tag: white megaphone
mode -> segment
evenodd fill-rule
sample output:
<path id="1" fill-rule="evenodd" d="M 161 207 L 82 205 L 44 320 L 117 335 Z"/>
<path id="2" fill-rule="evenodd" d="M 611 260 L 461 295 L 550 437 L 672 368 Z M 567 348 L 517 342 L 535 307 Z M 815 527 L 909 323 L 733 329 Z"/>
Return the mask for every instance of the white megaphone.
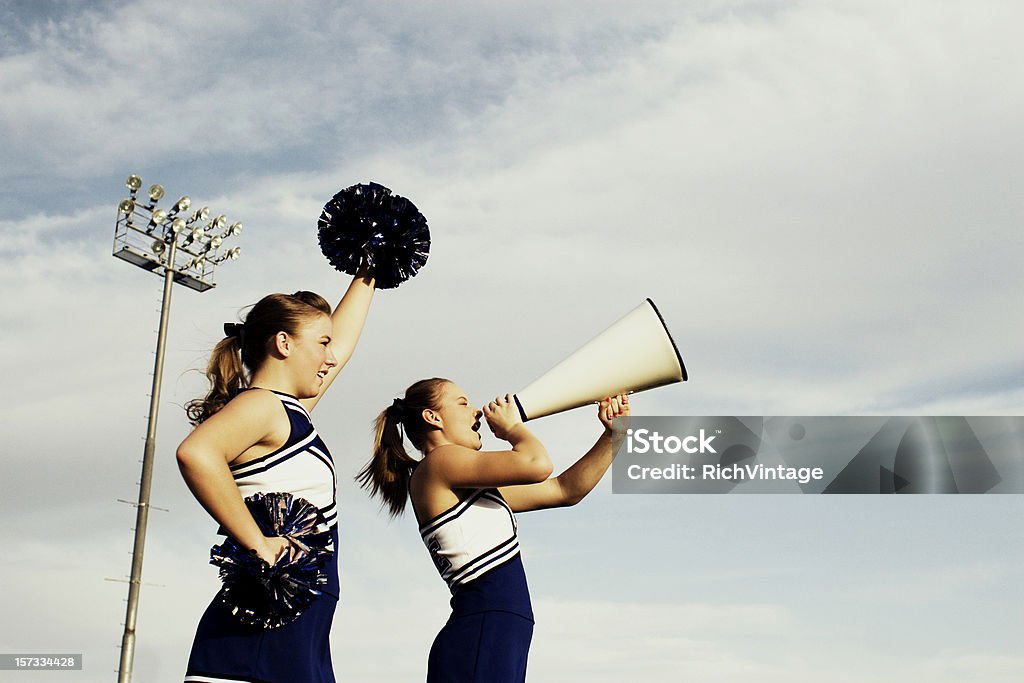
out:
<path id="1" fill-rule="evenodd" d="M 687 380 L 687 374 L 680 354 L 654 302 L 649 299 L 595 337 L 525 388 L 514 395 L 514 399 L 524 421 L 576 408 L 621 393 L 632 393 Z"/>

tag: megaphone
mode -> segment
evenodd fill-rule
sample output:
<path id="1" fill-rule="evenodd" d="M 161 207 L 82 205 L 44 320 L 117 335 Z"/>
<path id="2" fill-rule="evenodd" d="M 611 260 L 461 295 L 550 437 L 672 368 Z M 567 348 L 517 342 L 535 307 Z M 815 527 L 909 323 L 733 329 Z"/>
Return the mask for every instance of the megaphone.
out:
<path id="1" fill-rule="evenodd" d="M 682 358 L 659 311 L 649 297 L 639 306 L 592 339 L 513 397 L 524 421 L 576 408 L 621 393 L 632 393 L 687 380 L 687 375 Z"/>

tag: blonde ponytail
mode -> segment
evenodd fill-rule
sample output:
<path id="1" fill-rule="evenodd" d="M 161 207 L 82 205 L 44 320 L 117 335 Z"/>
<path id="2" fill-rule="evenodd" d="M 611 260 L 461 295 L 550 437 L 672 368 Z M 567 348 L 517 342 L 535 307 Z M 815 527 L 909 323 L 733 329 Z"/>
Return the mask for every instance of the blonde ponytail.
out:
<path id="1" fill-rule="evenodd" d="M 198 425 L 220 410 L 236 393 L 248 384 L 241 358 L 239 337 L 234 336 L 224 337 L 215 347 L 208 364 L 206 375 L 212 387 L 204 398 L 198 398 L 188 402 L 185 407 L 189 421 L 194 425 Z"/>

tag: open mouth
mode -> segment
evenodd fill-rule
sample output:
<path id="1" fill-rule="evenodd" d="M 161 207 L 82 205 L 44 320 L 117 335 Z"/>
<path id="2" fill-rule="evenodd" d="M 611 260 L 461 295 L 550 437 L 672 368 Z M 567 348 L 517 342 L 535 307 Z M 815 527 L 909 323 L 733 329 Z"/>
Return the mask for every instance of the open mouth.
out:
<path id="1" fill-rule="evenodd" d="M 324 379 L 325 378 L 327 374 L 327 370 L 322 370 L 317 373 L 318 378 Z"/>

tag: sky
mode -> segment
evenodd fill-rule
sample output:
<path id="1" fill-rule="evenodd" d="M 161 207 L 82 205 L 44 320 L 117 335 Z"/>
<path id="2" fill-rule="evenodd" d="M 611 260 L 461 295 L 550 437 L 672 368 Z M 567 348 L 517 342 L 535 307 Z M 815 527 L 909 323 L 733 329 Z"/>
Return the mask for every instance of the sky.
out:
<path id="1" fill-rule="evenodd" d="M 207 557 L 216 527 L 184 487 L 172 454 L 189 429 L 180 406 L 205 390 L 201 369 L 222 328 L 267 292 L 309 289 L 336 299 L 348 283 L 317 250 L 316 217 L 335 191 L 373 180 L 414 201 L 431 225 L 431 258 L 416 279 L 377 295 L 357 353 L 313 416 L 342 473 L 354 474 L 369 456 L 371 419 L 414 380 L 433 375 L 455 378 L 477 402 L 522 387 L 648 296 L 658 304 L 685 358 L 690 381 L 635 396 L 633 412 L 643 415 L 1023 415 L 1022 211 L 1024 80 L 1019 64 L 1020 3 L 1005 1 L 394 2 L 0 1 L 0 373 L 3 377 L 0 653 L 83 653 L 82 672 L 4 674 L 4 680 L 100 681 L 116 679 L 134 520 L 137 493 L 161 291 L 161 280 L 110 256 L 117 208 L 130 173 L 165 186 L 170 204 L 180 194 L 244 224 L 240 259 L 217 268 L 215 290 L 173 291 L 152 500 L 140 610 L 134 681 L 180 681 L 196 623 L 219 583 Z M 529 680 L 891 683 L 908 680 L 1009 682 L 1024 678 L 1022 496 L 621 495 L 605 481 L 577 508 L 521 515 L 520 536 L 537 618 Z M 422 681 L 429 644 L 448 614 L 447 595 L 408 517 L 392 521 L 345 476 L 340 476 L 342 599 L 331 640 L 339 681 Z M 600 430 L 593 414 L 582 408 L 534 422 L 560 470 L 585 451 Z"/>

